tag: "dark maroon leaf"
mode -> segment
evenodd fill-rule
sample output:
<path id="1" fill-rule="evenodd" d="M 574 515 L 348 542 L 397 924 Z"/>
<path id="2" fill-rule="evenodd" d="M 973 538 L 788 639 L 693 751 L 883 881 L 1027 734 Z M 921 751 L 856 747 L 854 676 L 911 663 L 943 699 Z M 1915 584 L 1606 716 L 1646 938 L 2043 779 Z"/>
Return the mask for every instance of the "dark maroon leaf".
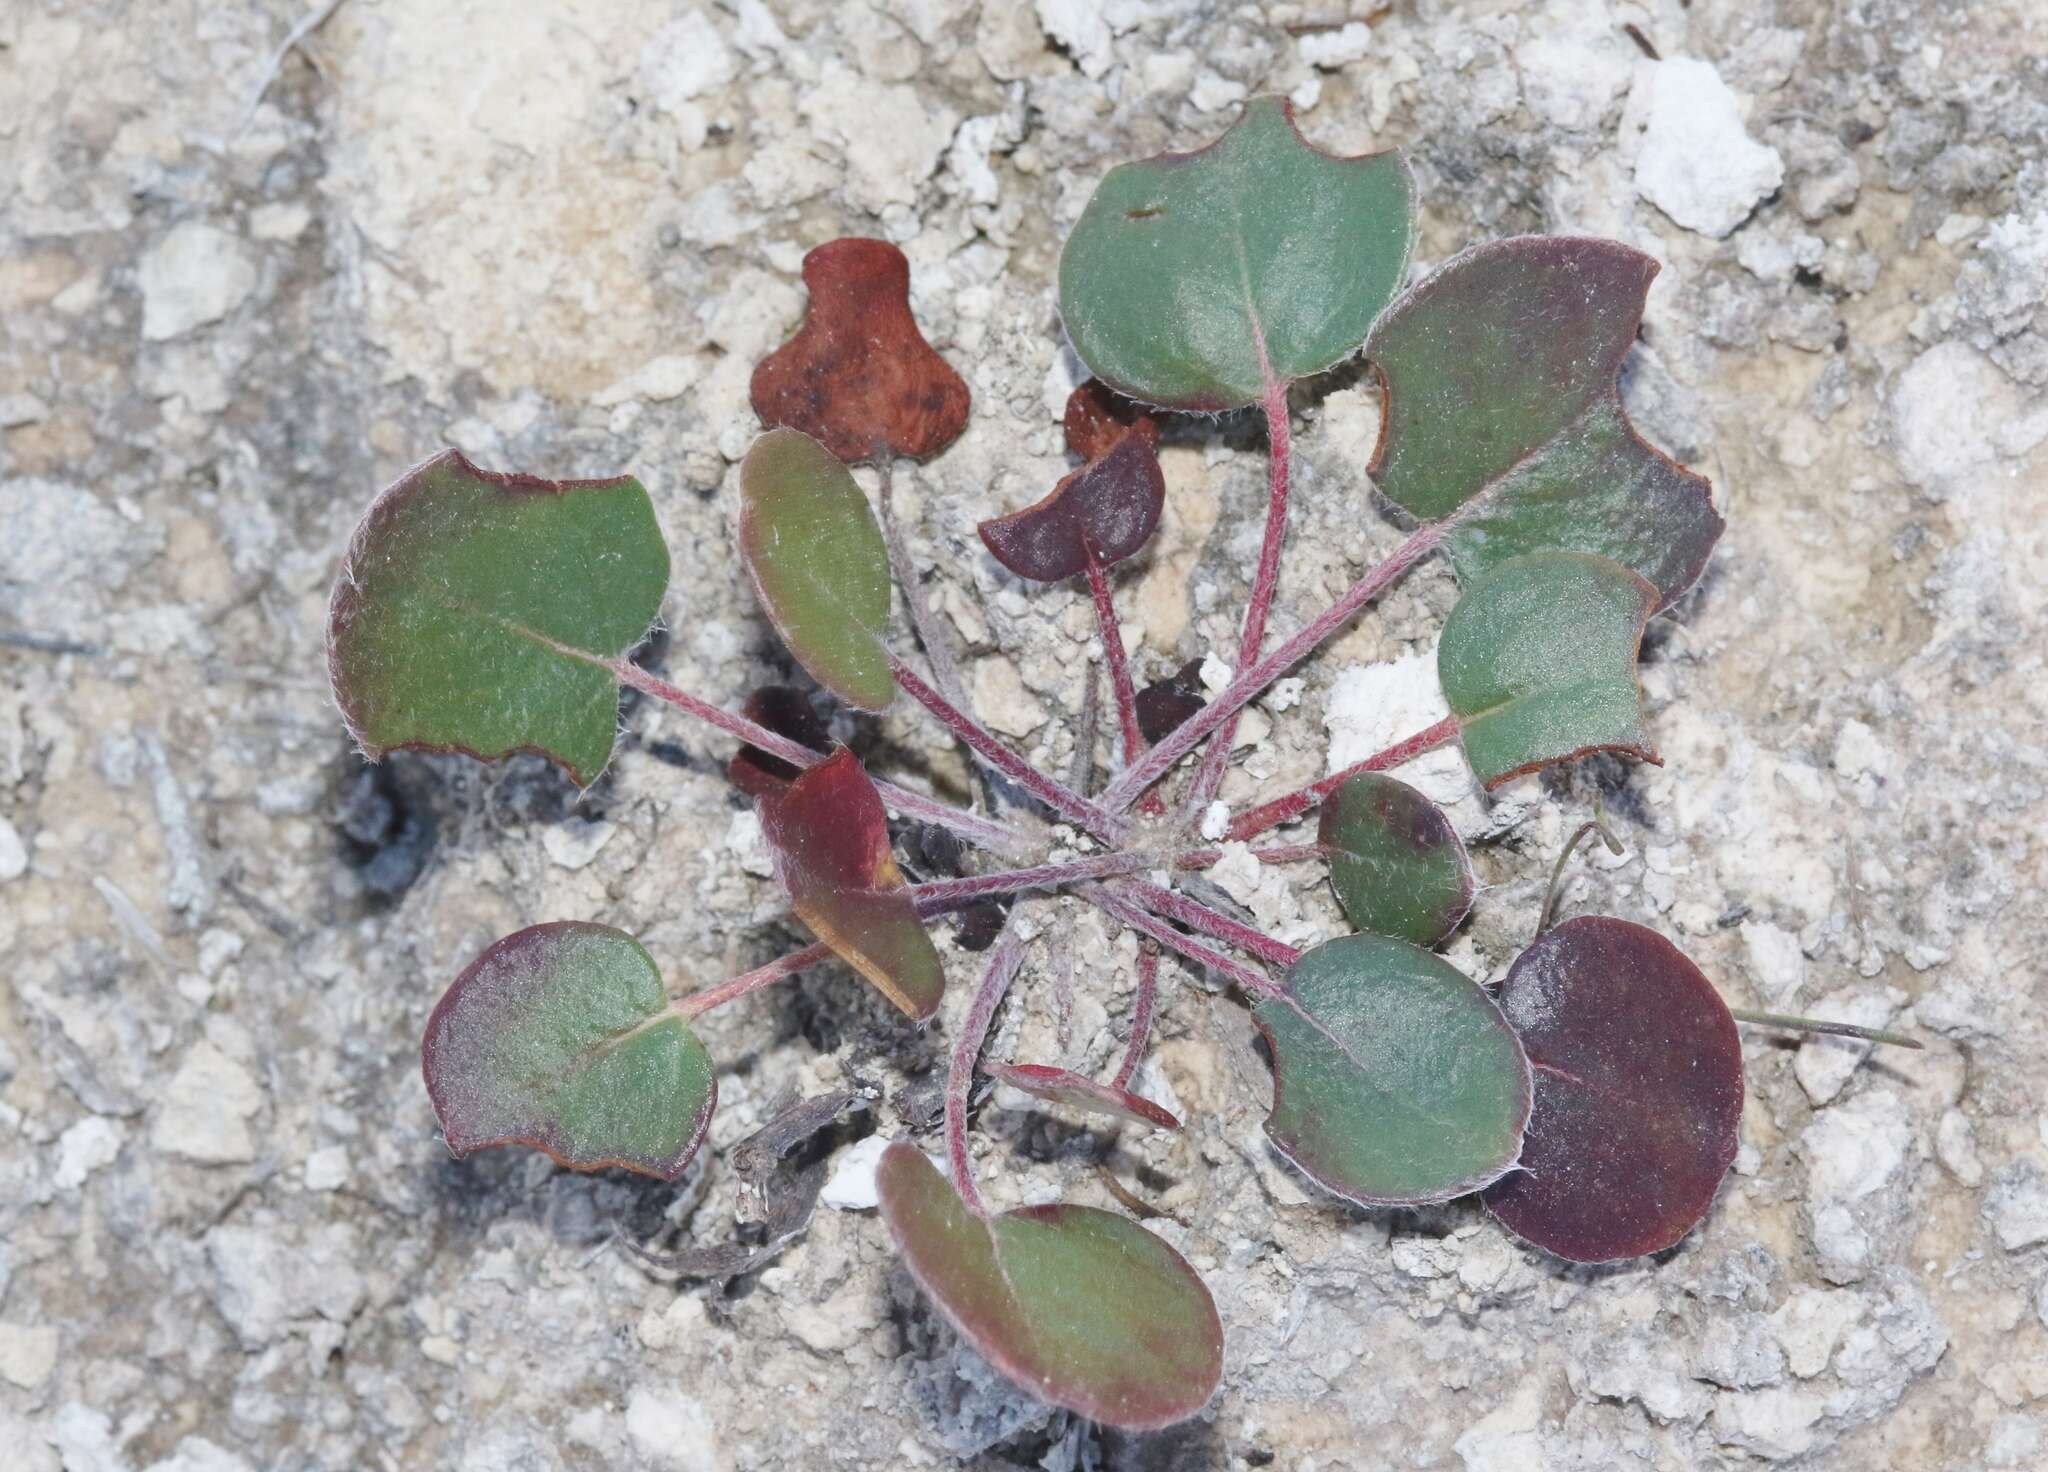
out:
<path id="1" fill-rule="evenodd" d="M 843 238 L 811 250 L 802 266 L 811 301 L 799 333 L 758 365 L 751 381 L 751 402 L 765 425 L 795 427 L 819 441 L 844 461 L 860 461 L 886 452 L 923 459 L 943 449 L 965 428 L 970 396 L 964 380 L 928 345 L 908 308 L 909 264 L 900 249 L 879 239 Z"/>
<path id="2" fill-rule="evenodd" d="M 1744 1086 L 1740 1045 L 1733 1017 L 1705 976 L 1672 943 L 1643 926 L 1609 917 L 1579 917 L 1546 932 L 1516 960 L 1502 989 L 1501 1005 L 1531 1058 L 1536 1096 L 1519 1167 L 1484 1192 L 1485 1204 L 1508 1228 L 1541 1248 L 1573 1261 L 1603 1263 L 1671 1247 L 1705 1216 L 1737 1150 Z"/>
<path id="3" fill-rule="evenodd" d="M 750 720 L 794 742 L 822 753 L 830 750 L 830 735 L 803 692 L 787 686 L 767 685 L 750 694 L 742 712 Z M 780 793 L 798 774 L 797 767 L 750 744 L 741 746 L 729 763 L 728 779 L 749 797 L 758 798 L 772 792 Z"/>
<path id="4" fill-rule="evenodd" d="M 1154 682 L 1140 689 L 1135 695 L 1135 711 L 1141 732 L 1149 744 L 1159 743 L 1203 708 L 1207 702 L 1200 676 L 1202 660 L 1187 661 L 1174 675 Z"/>
<path id="5" fill-rule="evenodd" d="M 1094 461 L 1106 454 L 1129 432 L 1136 430 L 1156 449 L 1159 439 L 1158 422 L 1135 401 L 1115 393 L 1098 379 L 1092 379 L 1073 390 L 1065 409 L 1063 424 L 1068 448 L 1086 461 Z"/>
<path id="6" fill-rule="evenodd" d="M 980 523 L 979 534 L 997 560 L 1020 576 L 1043 582 L 1057 581 L 1085 571 L 1091 554 L 1102 565 L 1114 564 L 1138 551 L 1156 530 L 1164 501 L 1164 479 L 1153 447 L 1142 434 L 1125 434 L 1103 457 L 1063 478 L 1043 500 L 1022 510 Z"/>

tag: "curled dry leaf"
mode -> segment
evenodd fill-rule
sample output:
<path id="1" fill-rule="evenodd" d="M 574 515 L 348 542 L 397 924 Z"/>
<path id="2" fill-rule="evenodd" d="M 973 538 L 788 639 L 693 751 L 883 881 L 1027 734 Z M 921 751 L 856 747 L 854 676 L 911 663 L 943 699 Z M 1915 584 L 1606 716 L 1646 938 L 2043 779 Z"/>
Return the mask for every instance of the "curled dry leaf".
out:
<path id="1" fill-rule="evenodd" d="M 1132 1091 L 1104 1084 L 1062 1068 L 1032 1064 L 991 1064 L 986 1067 L 992 1078 L 1036 1097 L 1082 1111 L 1108 1115 L 1149 1128 L 1179 1130 L 1182 1124 L 1171 1112 Z"/>
<path id="2" fill-rule="evenodd" d="M 1573 1261 L 1602 1262 L 1657 1252 L 1674 1244 L 1704 1217 L 1737 1152 L 1744 1088 L 1739 1035 L 1730 1011 L 1698 968 L 1662 935 L 1612 917 L 1579 917 L 1550 929 L 1516 960 L 1502 989 L 1501 1005 L 1522 1039 L 1534 1069 L 1535 1101 L 1520 1169 L 1487 1190 L 1484 1203 L 1508 1228 L 1541 1248 Z"/>
<path id="3" fill-rule="evenodd" d="M 1184 1419 L 1206 1406 L 1221 1379 L 1223 1336 L 1214 1303 L 1198 1275 L 1170 1245 L 1123 1215 L 1061 1203 L 1014 1210 L 984 1220 L 974 1214 L 922 1151 L 900 1141 L 886 1149 L 877 1173 L 881 1211 L 915 1279 L 960 1333 L 1001 1373 L 1045 1400 L 1096 1421 L 1131 1430 L 1153 1430 Z"/>
<path id="4" fill-rule="evenodd" d="M 1094 375 L 1130 398 L 1172 409 L 1219 412 L 1259 401 L 1271 386 L 1320 372 L 1355 352 L 1404 279 L 1413 233 L 1413 186 L 1406 164 L 1394 152 L 1347 159 L 1324 153 L 1303 139 L 1284 98 L 1254 98 L 1231 129 L 1199 152 L 1166 154 L 1113 168 L 1095 191 L 1065 245 L 1059 267 L 1060 309 L 1075 350 Z"/>
<path id="5" fill-rule="evenodd" d="M 1359 929 L 1431 948 L 1455 930 L 1471 906 L 1475 883 L 1465 846 L 1441 808 L 1414 787 L 1380 773 L 1362 773 L 1348 780 L 1321 807 L 1317 842 L 1328 849 L 1332 886 L 1351 923 Z"/>
<path id="6" fill-rule="evenodd" d="M 1068 449 L 1088 462 L 1107 454 L 1127 433 L 1137 432 L 1156 449 L 1161 435 L 1156 420 L 1136 402 L 1116 393 L 1099 380 L 1091 379 L 1072 390 L 1064 410 L 1063 427 Z"/>
<path id="7" fill-rule="evenodd" d="M 1488 789 L 1538 768 L 1606 749 L 1659 763 L 1642 715 L 1635 664 L 1644 628 L 1658 597 L 1655 587 L 1632 570 L 1603 556 L 1572 552 L 1534 552 L 1493 567 L 1472 582 L 1446 622 L 1438 648 L 1439 683 L 1458 725 L 1468 763 Z"/>
<path id="8" fill-rule="evenodd" d="M 631 936 L 605 925 L 559 921 L 518 931 L 487 948 L 450 987 L 430 1015 L 422 1045 L 422 1072 L 450 1150 L 459 1157 L 496 1144 L 527 1144 L 580 1171 L 615 1166 L 670 1180 L 679 1175 L 705 1136 L 717 1096 L 711 1060 L 685 1020 L 671 1010 L 662 977 L 646 951 Z"/>
<path id="9" fill-rule="evenodd" d="M 1063 478 L 1043 500 L 1019 511 L 979 523 L 979 534 L 990 551 L 1009 571 L 1036 581 L 1055 582 L 1085 571 L 1091 557 L 1102 566 L 1112 565 L 1136 553 L 1157 529 L 1164 501 L 1164 479 L 1152 444 L 1140 433 L 1127 433 L 1101 458 Z"/>
<path id="10" fill-rule="evenodd" d="M 1724 525 L 1711 502 L 1711 485 L 1643 440 L 1626 417 L 1617 383 L 1658 264 L 1650 257 L 1614 241 L 1564 237 L 1521 237 L 1468 249 L 1400 299 L 1375 326 L 1366 350 L 1381 378 L 1384 400 L 1381 435 L 1369 472 L 1382 493 L 1423 521 L 1450 520 L 1446 546 L 1462 580 L 1529 551 L 1558 548 L 1602 554 L 1631 567 L 1658 587 L 1657 609 L 1666 607 L 1697 580 Z"/>
<path id="11" fill-rule="evenodd" d="M 595 781 L 610 760 L 617 721 L 617 679 L 605 664 L 640 642 L 657 614 L 668 582 L 669 560 L 648 495 L 635 479 L 557 482 L 485 471 L 452 449 L 413 467 L 377 497 L 351 540 L 328 610 L 328 661 L 334 693 L 351 733 L 372 761 L 396 748 L 459 751 L 487 761 L 527 750 L 550 757 L 583 787 Z"/>
<path id="12" fill-rule="evenodd" d="M 1487 1186 L 1515 1164 L 1531 1104 L 1529 1065 L 1514 1033 L 1484 989 L 1429 951 L 1389 937 L 1353 934 L 1312 948 L 1287 972 L 1283 996 L 1258 1000 L 1253 1013 L 1274 1057 L 1274 1102 L 1265 1129 L 1277 1149 L 1326 1190 L 1362 1205 L 1417 1204 L 1447 1200 Z"/>
<path id="13" fill-rule="evenodd" d="M 969 391 L 964 381 L 926 342 L 909 308 L 909 262 L 895 245 L 875 239 L 841 238 L 816 248 L 805 257 L 801 271 L 810 296 L 806 317 L 796 336 L 758 364 L 751 381 L 751 402 L 764 425 L 791 427 L 812 436 L 843 461 L 860 461 L 886 452 L 921 459 L 936 454 L 960 434 L 968 417 Z"/>
<path id="14" fill-rule="evenodd" d="M 832 745 L 826 727 L 817 717 L 808 697 L 792 687 L 773 685 L 761 687 L 749 695 L 742 709 L 746 718 L 798 744 L 824 754 Z M 797 767 L 750 744 L 743 744 L 729 761 L 728 780 L 752 799 L 783 791 L 798 774 Z"/>
<path id="15" fill-rule="evenodd" d="M 890 573 L 886 546 L 872 509 L 846 466 L 815 439 L 794 429 L 775 429 L 757 438 L 742 462 L 739 542 L 742 558 L 760 600 L 791 654 L 820 684 L 854 707 L 877 713 L 892 703 L 895 687 L 884 640 L 890 607 Z"/>
<path id="16" fill-rule="evenodd" d="M 1150 683 L 1135 693 L 1135 712 L 1141 732 L 1148 744 L 1157 744 L 1201 710 L 1206 703 L 1205 690 L 1200 678 L 1202 660 L 1196 659 L 1187 662 L 1171 676 Z"/>
<path id="17" fill-rule="evenodd" d="M 945 986 L 942 963 L 922 924 L 890 848 L 885 809 L 872 781 L 851 751 L 843 747 L 780 791 L 764 794 L 756 804 L 763 831 L 796 914 L 835 952 L 913 1020 L 925 1021 L 935 1014 Z"/>

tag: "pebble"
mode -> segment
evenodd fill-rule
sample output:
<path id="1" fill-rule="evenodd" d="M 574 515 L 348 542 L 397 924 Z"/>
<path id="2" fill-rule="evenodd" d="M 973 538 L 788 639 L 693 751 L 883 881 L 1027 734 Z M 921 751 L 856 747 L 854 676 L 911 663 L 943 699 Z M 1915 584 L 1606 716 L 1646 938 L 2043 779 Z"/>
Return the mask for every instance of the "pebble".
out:
<path id="1" fill-rule="evenodd" d="M 203 1164 L 229 1164 L 254 1160 L 255 1147 L 248 1121 L 262 1106 L 263 1093 L 255 1078 L 208 1040 L 196 1041 L 164 1090 L 162 1106 L 151 1130 L 151 1141 L 160 1151 Z"/>
<path id="2" fill-rule="evenodd" d="M 1730 235 L 1784 179 L 1784 165 L 1777 151 L 1750 138 L 1742 117 L 1740 101 L 1709 62 L 1690 58 L 1674 58 L 1649 65 L 1639 76 L 1630 111 L 1640 110 L 1642 137 L 1633 175 L 1636 191 L 1682 227 L 1717 239 Z"/>
<path id="3" fill-rule="evenodd" d="M 256 266 L 237 236 L 210 224 L 190 220 L 176 226 L 141 258 L 136 281 L 143 295 L 142 337 L 152 342 L 173 339 L 226 316 L 254 291 L 258 279 Z"/>

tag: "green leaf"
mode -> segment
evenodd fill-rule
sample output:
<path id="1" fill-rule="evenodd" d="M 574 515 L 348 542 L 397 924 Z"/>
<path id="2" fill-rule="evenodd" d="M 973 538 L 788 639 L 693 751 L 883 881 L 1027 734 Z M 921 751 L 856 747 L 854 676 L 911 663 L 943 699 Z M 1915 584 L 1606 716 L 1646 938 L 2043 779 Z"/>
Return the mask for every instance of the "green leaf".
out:
<path id="1" fill-rule="evenodd" d="M 986 1220 L 975 1215 L 921 1150 L 900 1142 L 885 1151 L 877 1173 L 881 1210 L 916 1280 L 960 1333 L 1003 1374 L 1042 1399 L 1096 1421 L 1131 1430 L 1153 1430 L 1186 1418 L 1205 1406 L 1221 1380 L 1223 1332 L 1212 1299 L 1192 1267 L 1166 1243 L 1125 1217 L 1093 1208 L 1059 1204 L 1014 1210 Z"/>
<path id="2" fill-rule="evenodd" d="M 943 965 L 919 917 L 889 845 L 886 812 L 875 786 L 851 751 L 841 746 L 832 756 L 801 774 L 783 790 L 762 792 L 756 808 L 794 911 L 827 944 L 913 1020 L 925 1021 L 936 1013 L 945 984 Z"/>
<path id="3" fill-rule="evenodd" d="M 1259 402 L 1268 387 L 1320 372 L 1354 353 L 1403 281 L 1413 237 L 1413 186 L 1406 164 L 1393 152 L 1344 159 L 1319 151 L 1300 135 L 1284 98 L 1255 98 L 1228 132 L 1199 152 L 1166 154 L 1113 168 L 1094 193 L 1065 245 L 1059 268 L 1060 309 L 1075 350 L 1095 375 L 1127 396 L 1173 409 L 1217 411 Z"/>
<path id="4" fill-rule="evenodd" d="M 1705 479 L 1679 466 L 1636 434 L 1621 404 L 1617 376 L 1635 339 L 1656 261 L 1615 241 L 1560 237 L 1521 237 L 1475 248 L 1458 256 L 1401 298 L 1376 325 L 1366 350 L 1385 386 L 1385 415 L 1370 473 L 1381 493 L 1424 521 L 1450 520 L 1446 546 L 1462 580 L 1530 551 L 1559 548 L 1602 554 L 1632 568 L 1658 586 L 1660 610 L 1696 582 L 1723 528 Z"/>
<path id="5" fill-rule="evenodd" d="M 1629 569 L 1602 556 L 1551 550 L 1528 554 L 1495 567 L 1470 585 L 1446 622 L 1438 648 L 1439 683 L 1455 716 L 1470 767 L 1488 789 L 1537 768 L 1603 750 L 1615 750 L 1658 764 L 1642 715 L 1635 665 L 1644 627 L 1658 599 L 1655 587 Z"/>
<path id="6" fill-rule="evenodd" d="M 1287 972 L 1284 997 L 1259 1000 L 1253 1012 L 1274 1056 L 1274 1104 L 1265 1129 L 1275 1146 L 1313 1180 L 1339 1196 L 1364 1205 L 1414 1204 L 1446 1200 L 1484 1187 L 1515 1165 L 1530 1108 L 1531 1080 L 1526 1056 L 1500 1011 L 1482 988 L 1430 951 L 1387 937 L 1352 934 L 1311 949 Z"/>
<path id="7" fill-rule="evenodd" d="M 717 1094 L 711 1059 L 684 1020 L 671 1011 L 661 975 L 646 951 L 630 935 L 604 925 L 559 921 L 522 930 L 493 944 L 462 973 L 431 1013 L 422 1044 L 423 1077 L 449 1147 L 458 1158 L 492 1145 L 531 1145 L 577 1171 L 617 1166 L 665 1179 L 678 1177 L 706 1134 Z"/>
<path id="8" fill-rule="evenodd" d="M 555 482 L 484 471 L 453 449 L 412 468 L 376 498 L 352 539 L 331 599 L 328 630 L 329 676 L 349 731 L 372 761 L 399 747 L 460 752 L 488 761 L 526 750 L 548 755 L 584 787 L 595 781 L 610 759 L 617 720 L 617 680 L 605 664 L 638 643 L 658 615 L 670 564 L 647 492 L 633 479 Z"/>
<path id="9" fill-rule="evenodd" d="M 1380 773 L 1362 773 L 1346 781 L 1322 806 L 1317 841 L 1332 852 L 1330 860 L 1332 886 L 1351 923 L 1359 929 L 1431 948 L 1454 930 L 1470 908 L 1475 886 L 1465 846 L 1440 807 L 1411 786 Z"/>
<path id="10" fill-rule="evenodd" d="M 876 713 L 889 707 L 895 692 L 884 639 L 890 608 L 890 578 L 886 548 L 874 514 L 848 468 L 823 445 L 796 429 L 770 430 L 755 441 L 741 465 L 740 551 L 761 602 L 792 655 L 820 684 L 854 707 Z"/>

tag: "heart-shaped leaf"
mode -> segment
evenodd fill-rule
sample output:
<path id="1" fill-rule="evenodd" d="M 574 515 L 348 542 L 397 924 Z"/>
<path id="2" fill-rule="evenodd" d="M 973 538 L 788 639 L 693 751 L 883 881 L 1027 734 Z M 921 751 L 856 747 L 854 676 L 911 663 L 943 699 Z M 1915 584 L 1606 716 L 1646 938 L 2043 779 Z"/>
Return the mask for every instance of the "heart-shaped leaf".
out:
<path id="1" fill-rule="evenodd" d="M 1163 475 L 1151 443 L 1140 433 L 1126 433 L 1099 459 L 1063 478 L 1043 500 L 1019 511 L 979 523 L 978 533 L 996 559 L 1017 575 L 1041 582 L 1055 582 L 1085 571 L 1091 554 L 1104 567 L 1135 554 L 1153 535 L 1160 518 L 1165 492 Z"/>
<path id="2" fill-rule="evenodd" d="M 1576 552 L 1533 552 L 1494 567 L 1471 583 L 1445 623 L 1438 649 L 1439 682 L 1458 724 L 1467 760 L 1488 789 L 1543 766 L 1604 750 L 1620 751 L 1659 764 L 1642 716 L 1635 665 L 1643 631 L 1658 598 L 1653 584 L 1606 557 Z"/>
<path id="3" fill-rule="evenodd" d="M 1254 98 L 1230 131 L 1199 152 L 1172 153 L 1118 166 L 1103 179 L 1067 240 L 1059 266 L 1060 308 L 1075 350 L 1094 375 L 1130 397 L 1171 409 L 1219 411 L 1258 402 L 1269 387 L 1323 371 L 1355 352 L 1404 279 L 1413 233 L 1413 187 L 1406 165 L 1394 152 L 1344 159 L 1317 150 L 1302 137 L 1283 98 Z"/>
<path id="4" fill-rule="evenodd" d="M 1522 237 L 1473 248 L 1452 260 L 1394 304 L 1374 329 L 1366 351 L 1382 378 L 1385 401 L 1380 440 L 1369 472 L 1382 493 L 1424 521 L 1451 519 L 1446 545 L 1462 580 L 1529 551 L 1557 548 L 1599 553 L 1633 568 L 1657 586 L 1661 610 L 1696 582 L 1725 523 L 1711 505 L 1711 485 L 1644 441 L 1629 423 L 1618 392 L 1618 375 L 1637 332 L 1656 261 L 1618 242 L 1584 238 Z"/>
<path id="5" fill-rule="evenodd" d="M 610 759 L 617 722 L 617 679 L 604 664 L 638 644 L 659 611 L 670 567 L 648 494 L 634 479 L 555 482 L 484 471 L 452 449 L 413 467 L 377 497 L 353 535 L 332 595 L 328 627 L 329 676 L 348 729 L 370 760 L 396 748 L 459 751 L 488 761 L 526 750 L 549 756 L 583 787 L 595 781 Z"/>
<path id="6" fill-rule="evenodd" d="M 1063 415 L 1063 429 L 1069 450 L 1090 462 L 1108 453 L 1127 433 L 1136 432 L 1156 449 L 1161 435 L 1156 421 L 1136 402 L 1115 393 L 1099 380 L 1090 379 L 1071 392 Z"/>
<path id="7" fill-rule="evenodd" d="M 820 441 L 842 460 L 859 461 L 886 452 L 922 459 L 937 453 L 960 434 L 968 417 L 969 391 L 961 377 L 927 344 L 909 308 L 909 264 L 900 249 L 882 240 L 843 237 L 814 249 L 803 259 L 802 274 L 810 295 L 806 317 L 796 336 L 757 365 L 751 381 L 751 401 L 763 424 L 796 428 Z"/>
<path id="8" fill-rule="evenodd" d="M 615 1166 L 670 1180 L 679 1175 L 705 1137 L 717 1095 L 711 1060 L 683 1018 L 672 1010 L 658 968 L 636 940 L 611 926 L 560 921 L 519 931 L 491 945 L 455 980 L 430 1015 L 421 1049 L 425 1084 L 450 1149 L 458 1157 L 495 1145 L 522 1144 L 541 1149 L 561 1164 L 583 1171 Z"/>
<path id="9" fill-rule="evenodd" d="M 764 794 L 756 804 L 764 835 L 776 858 L 778 871 L 798 916 L 830 947 L 911 1018 L 922 1022 L 935 1014 L 944 989 L 943 965 L 917 914 L 889 845 L 885 808 L 873 783 L 851 751 L 843 747 L 780 791 Z"/>
<path id="10" fill-rule="evenodd" d="M 1356 928 L 1431 948 L 1452 932 L 1470 908 L 1474 890 L 1472 868 L 1462 841 L 1441 808 L 1416 789 L 1381 773 L 1362 773 L 1349 779 L 1322 804 L 1317 841 L 1330 851 L 1331 884 L 1350 921 Z"/>
<path id="11" fill-rule="evenodd" d="M 1274 1104 L 1264 1128 L 1275 1146 L 1310 1178 L 1341 1197 L 1369 1206 L 1439 1202 L 1483 1188 L 1515 1165 L 1530 1107 L 1529 1065 L 1514 1033 L 1484 989 L 1429 951 L 1389 937 L 1352 934 L 1306 951 L 1286 975 L 1284 997 L 1261 999 L 1252 1010 L 1274 1057 Z"/>
<path id="12" fill-rule="evenodd" d="M 890 608 L 890 575 L 886 546 L 873 512 L 847 466 L 815 439 L 794 429 L 775 429 L 757 438 L 741 464 L 740 552 L 760 600 L 792 655 L 818 682 L 850 705 L 875 713 L 887 709 L 895 691 L 884 640 Z"/>
<path id="13" fill-rule="evenodd" d="M 1034 1096 L 1078 1110 L 1112 1116 L 1149 1128 L 1180 1130 L 1180 1121 L 1169 1111 L 1132 1091 L 1107 1085 L 1062 1068 L 1032 1064 L 987 1064 L 987 1072 L 995 1079 Z"/>
<path id="14" fill-rule="evenodd" d="M 1501 992 L 1501 1006 L 1520 1035 L 1534 1068 L 1535 1102 L 1519 1170 L 1488 1188 L 1484 1203 L 1510 1230 L 1551 1253 L 1578 1262 L 1602 1262 L 1657 1252 L 1674 1244 L 1705 1216 L 1737 1152 L 1744 1083 L 1739 1036 L 1730 1011 L 1698 968 L 1667 940 L 1643 926 L 1608 917 L 1579 917 L 1546 932 L 1515 961 Z"/>
<path id="15" fill-rule="evenodd" d="M 1211 1297 L 1195 1271 L 1167 1243 L 1123 1216 L 1092 1208 L 1059 1204 L 1013 1210 L 985 1220 L 973 1214 L 923 1152 L 899 1141 L 884 1152 L 877 1174 L 881 1211 L 915 1279 L 960 1333 L 999 1371 L 1043 1400 L 1105 1424 L 1133 1430 L 1152 1430 L 1187 1418 L 1208 1403 L 1221 1379 L 1223 1332 Z"/>
<path id="16" fill-rule="evenodd" d="M 742 713 L 750 720 L 786 738 L 824 754 L 832 745 L 825 725 L 819 721 L 807 695 L 789 686 L 772 685 L 759 688 L 746 699 Z M 752 745 L 744 743 L 729 761 L 727 778 L 736 787 L 753 799 L 783 790 L 798 776 L 799 768 Z"/>

